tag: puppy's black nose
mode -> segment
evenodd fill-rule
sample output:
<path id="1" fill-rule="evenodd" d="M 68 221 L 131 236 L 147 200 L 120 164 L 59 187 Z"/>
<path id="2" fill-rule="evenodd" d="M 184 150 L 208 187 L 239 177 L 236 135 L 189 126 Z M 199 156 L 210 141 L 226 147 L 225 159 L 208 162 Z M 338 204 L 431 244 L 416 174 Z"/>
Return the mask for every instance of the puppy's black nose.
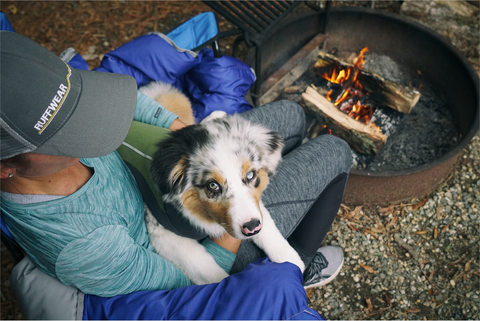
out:
<path id="1" fill-rule="evenodd" d="M 261 229 L 261 224 L 260 220 L 256 219 L 252 219 L 252 220 L 242 225 L 242 233 L 246 236 L 252 236 L 258 233 Z"/>

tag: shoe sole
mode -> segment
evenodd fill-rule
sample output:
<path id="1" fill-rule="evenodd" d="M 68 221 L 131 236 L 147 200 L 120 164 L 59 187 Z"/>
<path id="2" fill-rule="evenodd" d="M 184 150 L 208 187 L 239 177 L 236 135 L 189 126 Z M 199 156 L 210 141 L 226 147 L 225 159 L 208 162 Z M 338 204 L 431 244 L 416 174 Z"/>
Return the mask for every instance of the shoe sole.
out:
<path id="1" fill-rule="evenodd" d="M 314 287 L 318 287 L 323 286 L 329 283 L 339 274 L 343 267 L 344 261 L 344 256 L 342 259 L 341 266 L 335 273 L 325 280 L 321 281 L 317 283 L 306 286 L 304 286 L 304 289 L 308 289 Z"/>

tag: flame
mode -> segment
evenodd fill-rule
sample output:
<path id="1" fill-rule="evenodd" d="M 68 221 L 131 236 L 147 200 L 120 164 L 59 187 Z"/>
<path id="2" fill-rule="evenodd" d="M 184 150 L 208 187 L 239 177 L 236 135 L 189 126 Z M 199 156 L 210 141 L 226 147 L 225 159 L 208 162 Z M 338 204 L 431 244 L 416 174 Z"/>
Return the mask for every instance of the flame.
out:
<path id="1" fill-rule="evenodd" d="M 360 53 L 354 60 L 353 66 L 343 67 L 338 64 L 332 64 L 330 70 L 322 74 L 321 76 L 332 83 L 341 85 L 343 90 L 341 92 L 336 98 L 332 96 L 334 90 L 330 90 L 326 95 L 326 98 L 334 103 L 340 110 L 344 112 L 350 117 L 365 124 L 369 124 L 373 113 L 373 108 L 370 106 L 361 104 L 360 100 L 365 94 L 363 91 L 363 87 L 358 80 L 358 76 L 365 65 L 364 54 L 369 51 L 367 46 L 360 51 Z M 375 126 L 375 124 L 373 123 L 369 125 Z"/>
<path id="2" fill-rule="evenodd" d="M 326 94 L 326 98 L 330 101 L 331 101 L 331 95 L 333 92 L 333 90 L 331 90 Z"/>
<path id="3" fill-rule="evenodd" d="M 348 89 L 344 91 L 343 95 L 339 98 L 336 99 L 334 105 L 337 106 L 344 101 L 349 97 L 350 90 Z"/>

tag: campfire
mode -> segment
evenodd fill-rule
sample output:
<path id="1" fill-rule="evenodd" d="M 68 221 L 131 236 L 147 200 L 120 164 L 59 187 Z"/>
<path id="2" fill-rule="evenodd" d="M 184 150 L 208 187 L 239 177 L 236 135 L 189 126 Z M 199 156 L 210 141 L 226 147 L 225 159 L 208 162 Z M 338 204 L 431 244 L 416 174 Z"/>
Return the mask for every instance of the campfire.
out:
<path id="1" fill-rule="evenodd" d="M 353 66 L 341 66 L 338 62 L 328 64 L 329 71 L 321 73 L 318 71 L 319 75 L 333 84 L 339 85 L 340 90 L 337 90 L 337 93 L 333 99 L 334 90 L 330 89 L 325 96 L 330 101 L 340 110 L 355 120 L 368 125 L 371 120 L 373 112 L 373 106 L 368 105 L 363 102 L 368 94 L 363 91 L 363 87 L 358 80 L 358 76 L 365 63 L 362 55 L 369 50 L 366 46 L 353 61 Z M 324 60 L 318 61 L 316 62 L 320 64 L 314 66 L 319 68 Z"/>
<path id="2" fill-rule="evenodd" d="M 386 118 L 386 114 L 383 110 L 388 107 L 393 109 L 398 113 L 409 113 L 418 101 L 421 93 L 408 87 L 404 87 L 387 80 L 376 74 L 367 71 L 363 69 L 365 63 L 364 56 L 368 51 L 367 46 L 357 55 L 350 56 L 347 61 L 343 61 L 328 53 L 320 52 L 314 67 L 316 73 L 327 81 L 326 85 L 320 87 L 310 86 L 302 96 L 307 107 L 322 124 L 321 129 L 326 129 L 347 140 L 356 151 L 365 155 L 375 155 L 382 147 L 391 131 L 389 125 L 383 128 L 375 123 L 376 119 Z M 382 122 L 387 124 L 391 122 Z"/>
<path id="3" fill-rule="evenodd" d="M 323 134 L 330 134 L 343 138 L 352 147 L 353 169 L 372 172 L 403 169 L 427 163 L 443 154 L 457 143 L 457 135 L 452 120 L 442 99 L 436 94 L 433 85 L 424 78 L 419 68 L 411 69 L 387 55 L 377 52 L 379 45 L 369 46 L 370 41 L 354 41 L 358 50 L 346 47 L 342 37 L 334 38 L 319 33 L 271 75 L 262 85 L 263 94 L 259 99 L 260 106 L 277 99 L 287 99 L 297 102 L 304 107 L 309 119 L 308 140 Z M 330 43 L 338 41 L 339 47 Z"/>

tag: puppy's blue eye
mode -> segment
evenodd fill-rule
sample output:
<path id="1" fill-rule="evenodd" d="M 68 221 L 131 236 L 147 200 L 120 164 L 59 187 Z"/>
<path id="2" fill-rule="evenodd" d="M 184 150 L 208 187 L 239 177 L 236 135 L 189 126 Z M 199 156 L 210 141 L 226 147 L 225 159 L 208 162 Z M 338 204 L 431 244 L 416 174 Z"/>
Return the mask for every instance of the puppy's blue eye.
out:
<path id="1" fill-rule="evenodd" d="M 212 191 L 215 192 L 219 192 L 221 191 L 220 187 L 218 183 L 214 181 L 210 181 L 207 185 L 207 188 Z"/>
<path id="2" fill-rule="evenodd" d="M 249 181 L 251 181 L 255 176 L 255 172 L 253 171 L 249 171 L 246 175 L 246 179 Z"/>

